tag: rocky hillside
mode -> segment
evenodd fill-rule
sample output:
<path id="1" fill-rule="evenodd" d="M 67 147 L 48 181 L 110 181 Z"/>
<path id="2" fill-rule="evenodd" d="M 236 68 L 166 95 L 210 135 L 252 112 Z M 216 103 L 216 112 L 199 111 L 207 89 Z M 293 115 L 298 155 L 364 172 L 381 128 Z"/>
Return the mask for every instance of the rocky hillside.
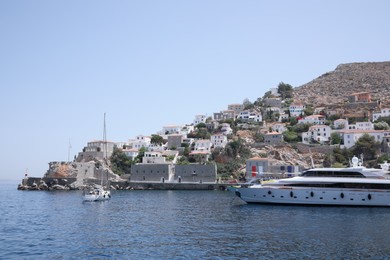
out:
<path id="1" fill-rule="evenodd" d="M 313 80 L 308 83 L 294 89 L 294 99 L 302 101 L 315 106 L 319 106 L 327 104 L 342 104 L 347 100 L 347 96 L 353 93 L 360 92 L 370 92 L 372 96 L 372 100 L 376 101 L 380 100 L 384 103 L 390 104 L 390 61 L 386 62 L 351 63 L 339 65 L 334 71 L 328 72 Z"/>

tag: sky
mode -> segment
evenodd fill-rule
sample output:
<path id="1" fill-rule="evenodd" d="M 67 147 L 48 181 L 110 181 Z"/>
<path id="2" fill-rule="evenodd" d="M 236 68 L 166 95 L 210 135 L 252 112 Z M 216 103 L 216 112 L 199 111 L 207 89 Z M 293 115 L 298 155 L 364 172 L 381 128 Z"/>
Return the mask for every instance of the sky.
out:
<path id="1" fill-rule="evenodd" d="M 75 0 L 60 1 L 44 0 L 2 0 L 0 4 L 0 105 L 1 121 L 0 180 L 21 180 L 26 172 L 31 176 L 42 177 L 51 161 L 66 161 L 78 154 L 89 141 L 101 140 L 103 136 L 103 117 L 106 112 L 107 139 L 116 142 L 124 142 L 138 135 L 151 135 L 161 130 L 163 126 L 190 124 L 198 113 L 210 116 L 215 112 L 227 109 L 227 105 L 248 99 L 252 102 L 282 82 L 298 87 L 335 68 L 341 63 L 390 61 L 389 9 L 390 1 L 330 0 L 325 1 L 313 0 L 275 0 L 271 1 L 255 0 L 232 1 L 228 0 L 135 0 L 131 1 Z"/>

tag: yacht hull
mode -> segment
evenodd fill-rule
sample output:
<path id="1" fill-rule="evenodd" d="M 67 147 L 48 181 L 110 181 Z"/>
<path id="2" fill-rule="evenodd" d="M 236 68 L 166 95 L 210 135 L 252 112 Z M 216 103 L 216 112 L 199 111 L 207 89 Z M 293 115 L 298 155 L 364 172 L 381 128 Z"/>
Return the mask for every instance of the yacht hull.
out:
<path id="1" fill-rule="evenodd" d="M 254 187 L 229 187 L 228 189 L 233 192 L 244 201 L 248 203 L 286 204 L 311 205 L 329 205 L 352 206 L 390 206 L 390 191 L 384 190 L 370 190 L 348 189 L 323 188 L 271 187 L 258 185 Z"/>

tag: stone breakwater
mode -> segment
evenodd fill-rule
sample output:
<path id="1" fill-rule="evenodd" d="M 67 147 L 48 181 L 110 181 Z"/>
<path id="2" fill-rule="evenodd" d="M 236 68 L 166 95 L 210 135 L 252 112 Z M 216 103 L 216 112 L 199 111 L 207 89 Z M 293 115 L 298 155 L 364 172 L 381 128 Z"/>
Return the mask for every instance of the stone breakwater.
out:
<path id="1" fill-rule="evenodd" d="M 178 182 L 174 183 L 152 182 L 140 182 L 118 181 L 110 182 L 110 189 L 113 190 L 226 190 L 227 187 L 233 185 L 228 183 L 202 183 Z M 38 178 L 31 177 L 22 179 L 22 183 L 18 185 L 18 190 L 52 191 L 61 190 L 69 191 L 72 190 L 83 190 L 88 189 L 92 186 L 99 184 L 97 180 L 93 181 L 81 186 L 77 184 L 76 178 Z"/>

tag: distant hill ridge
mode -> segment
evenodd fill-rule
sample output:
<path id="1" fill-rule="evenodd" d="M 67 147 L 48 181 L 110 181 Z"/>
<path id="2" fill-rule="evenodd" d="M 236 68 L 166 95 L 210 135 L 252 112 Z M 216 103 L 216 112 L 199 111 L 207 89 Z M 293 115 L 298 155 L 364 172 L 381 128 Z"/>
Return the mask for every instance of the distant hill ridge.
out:
<path id="1" fill-rule="evenodd" d="M 338 65 L 334 71 L 328 72 L 313 80 L 301 86 L 294 89 L 294 100 L 299 100 L 305 103 L 317 106 L 333 104 L 343 104 L 347 99 L 350 94 L 358 92 L 370 92 L 373 101 L 381 100 L 382 104 L 390 105 L 390 61 L 384 62 L 376 62 L 354 63 L 342 64 Z"/>

